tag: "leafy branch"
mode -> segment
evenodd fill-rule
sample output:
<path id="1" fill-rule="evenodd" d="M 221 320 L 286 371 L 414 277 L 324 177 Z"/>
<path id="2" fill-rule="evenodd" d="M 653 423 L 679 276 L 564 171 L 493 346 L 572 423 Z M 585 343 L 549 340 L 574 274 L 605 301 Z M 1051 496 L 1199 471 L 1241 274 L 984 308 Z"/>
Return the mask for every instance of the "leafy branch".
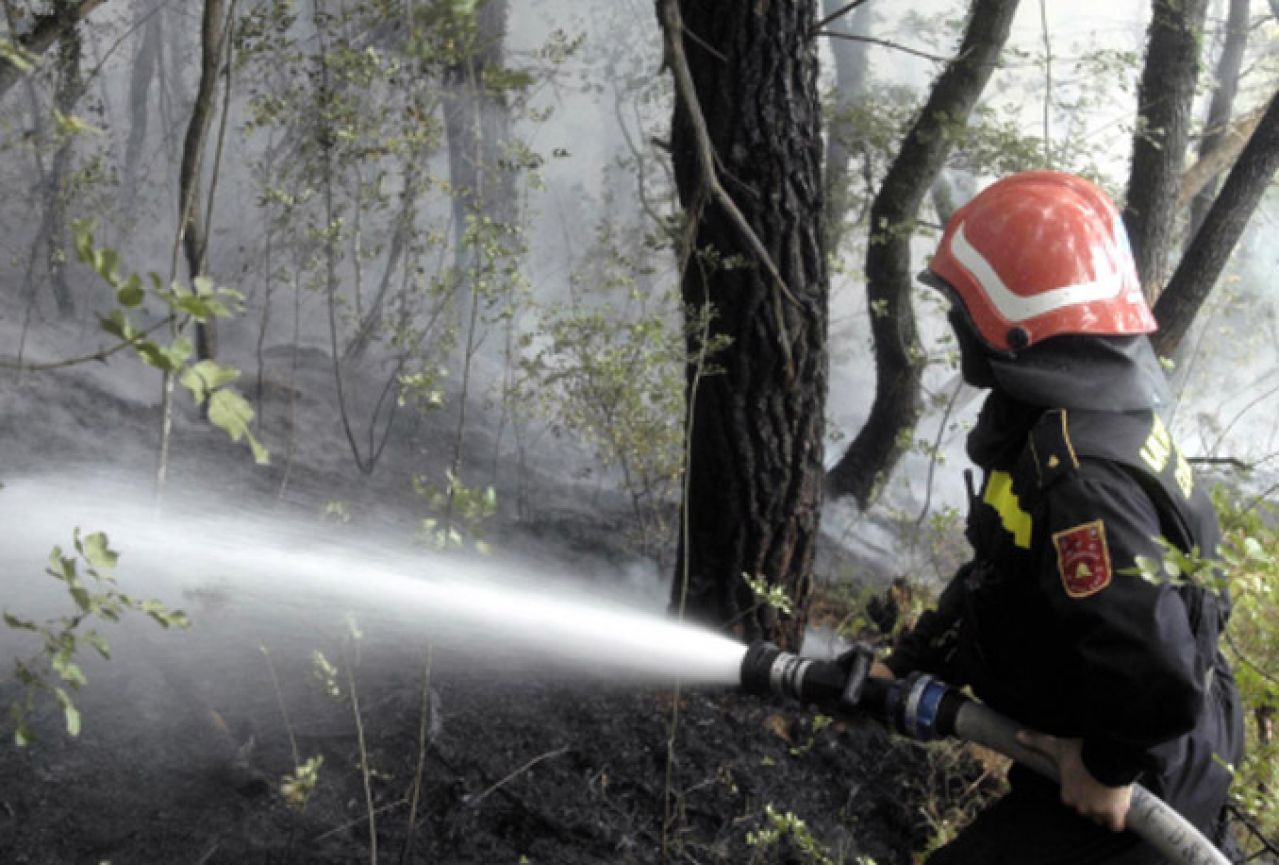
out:
<path id="1" fill-rule="evenodd" d="M 229 386 L 240 376 L 239 370 L 208 360 L 190 363 L 194 345 L 182 334 L 189 322 L 203 323 L 232 316 L 243 302 L 243 296 L 233 289 L 217 286 L 206 276 L 195 277 L 190 288 L 175 280 L 167 288 L 157 273 L 121 275 L 119 254 L 115 249 L 96 246 L 91 220 L 79 220 L 72 224 L 77 259 L 91 268 L 113 291 L 117 307 L 99 318 L 99 328 L 118 342 L 93 354 L 41 364 L 30 364 L 0 360 L 0 367 L 25 371 L 46 371 L 105 359 L 128 348 L 144 363 L 174 377 L 189 391 L 197 407 L 203 409 L 210 422 L 228 434 L 234 442 L 245 438 L 257 463 L 266 464 L 270 454 L 251 432 L 250 425 L 254 412 L 245 398 Z M 133 315 L 144 310 L 148 300 L 165 307 L 166 316 L 144 327 L 134 322 Z M 171 326 L 172 340 L 165 343 L 153 337 L 167 326 Z"/>
<path id="2" fill-rule="evenodd" d="M 10 717 L 15 729 L 15 743 L 26 747 L 33 739 L 30 723 L 40 694 L 56 699 L 64 715 L 67 733 L 74 737 L 81 731 L 81 715 L 71 695 L 89 682 L 77 660 L 87 645 L 105 659 L 112 658 L 109 643 L 96 628 L 86 626 L 96 621 L 117 622 L 129 611 L 141 612 L 162 628 L 187 628 L 190 622 L 182 611 L 169 609 L 158 600 L 137 598 L 120 590 L 113 572 L 120 556 L 111 548 L 105 533 L 96 532 L 82 537 L 78 528 L 73 533 L 74 555 L 65 555 L 61 546 L 55 546 L 50 553 L 46 574 L 63 584 L 74 606 L 73 612 L 38 622 L 4 610 L 3 623 L 12 630 L 30 632 L 38 636 L 43 644 L 40 651 L 25 659 L 14 659 L 14 678 L 22 690 L 10 706 Z"/>

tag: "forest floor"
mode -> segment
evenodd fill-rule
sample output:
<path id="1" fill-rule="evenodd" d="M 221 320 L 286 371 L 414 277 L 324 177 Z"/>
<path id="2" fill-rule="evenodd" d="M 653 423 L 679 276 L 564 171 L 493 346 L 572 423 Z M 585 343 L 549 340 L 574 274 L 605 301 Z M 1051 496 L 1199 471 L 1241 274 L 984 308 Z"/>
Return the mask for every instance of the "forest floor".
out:
<path id="1" fill-rule="evenodd" d="M 295 634 L 271 644 L 258 632 L 217 628 L 220 601 L 213 597 L 189 598 L 196 627 L 181 633 L 126 627 L 111 636 L 115 659 L 85 665 L 91 684 L 77 696 L 85 727 L 76 739 L 63 734 L 58 704 L 44 700 L 34 722 L 39 739 L 26 749 L 0 743 L 0 863 L 193 863 L 727 863 L 910 863 L 963 804 L 992 783 L 952 748 L 927 748 L 893 739 L 873 724 L 824 723 L 799 708 L 718 689 L 638 685 L 600 674 L 569 677 L 506 654 L 427 649 L 398 631 L 371 635 L 354 658 L 349 640 Z M 275 451 L 272 468 L 255 468 L 245 450 L 182 411 L 170 483 L 317 514 L 327 501 L 341 497 L 360 521 L 413 525 L 413 496 L 405 480 L 412 471 L 441 460 L 448 429 L 407 428 L 393 437 L 382 466 L 370 477 L 354 470 L 330 404 L 324 362 L 316 353 L 296 380 L 297 429 L 305 431 L 282 498 L 284 400 L 267 404 L 262 437 Z M 63 475 L 110 464 L 147 477 L 153 464 L 158 411 L 144 390 L 109 385 L 110 371 L 96 368 L 87 375 L 71 370 L 0 384 L 0 439 L 7 445 L 3 483 L 56 467 Z M 544 561 L 626 566 L 619 530 L 625 509 L 608 499 L 588 499 L 566 478 L 545 472 L 524 481 L 529 510 L 500 514 L 493 540 Z M 313 678 L 314 649 L 321 641 L 342 671 L 339 700 L 326 696 Z M 290 797 L 284 779 L 313 758 L 322 758 L 310 795 Z M 9 704 L 17 687 L 0 679 L 0 703 Z M 6 589 L 2 605 L 21 607 L 22 597 Z"/>

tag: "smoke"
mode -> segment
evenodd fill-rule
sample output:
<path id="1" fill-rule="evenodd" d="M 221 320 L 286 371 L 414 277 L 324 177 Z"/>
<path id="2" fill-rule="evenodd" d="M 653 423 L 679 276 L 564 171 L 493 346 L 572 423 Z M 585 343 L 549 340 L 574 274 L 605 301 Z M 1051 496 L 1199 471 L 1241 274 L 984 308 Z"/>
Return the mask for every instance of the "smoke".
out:
<path id="1" fill-rule="evenodd" d="M 669 200 L 667 140 L 671 97 L 653 5 L 643 0 L 511 0 L 505 47 L 509 66 L 529 70 L 536 80 L 513 130 L 535 158 L 538 183 L 523 183 L 517 194 L 529 249 L 520 267 L 530 298 L 511 303 L 519 337 L 535 333 L 534 307 L 560 300 L 576 307 L 599 302 L 620 320 L 630 299 L 601 301 L 596 226 L 610 221 L 635 262 L 636 294 L 655 299 L 674 279 L 674 255 L 645 242 L 656 230 L 647 207 Z M 227 135 L 210 230 L 213 275 L 247 295 L 247 313 L 221 327 L 225 361 L 244 370 L 241 387 L 254 398 L 262 381 L 258 432 L 274 453 L 276 468 L 265 473 L 202 471 L 221 486 L 279 487 L 289 452 L 315 472 L 290 474 L 288 498 L 383 500 L 389 512 L 412 497 L 389 489 L 415 473 L 442 476 L 453 431 L 443 420 L 399 412 L 383 474 L 368 480 L 351 471 L 345 441 L 335 428 L 325 295 L 304 264 L 306 239 L 323 227 L 315 218 L 284 224 L 268 193 L 272 171 L 287 179 L 271 192 L 301 194 L 305 183 L 295 174 L 302 136 L 248 126 L 250 97 L 280 85 L 286 64 L 233 70 Z M 97 217 L 100 240 L 119 249 L 125 269 L 168 275 L 176 218 L 176 165 L 196 80 L 198 20 L 172 0 L 139 0 L 131 4 L 105 4 L 92 18 L 93 77 L 81 113 L 103 132 L 77 141 L 80 189 L 73 215 Z M 1245 353 L 1243 339 L 1217 339 L 1223 321 L 1237 334 L 1274 335 L 1274 301 L 1259 290 L 1273 271 L 1273 200 L 1255 222 L 1236 271 L 1243 309 L 1269 312 L 1234 318 L 1228 305 L 1205 314 L 1202 349 L 1180 365 L 1187 377 L 1174 429 L 1189 452 L 1263 460 L 1276 451 L 1274 401 L 1249 404 L 1275 383 L 1264 373 L 1279 361 L 1264 341 Z M 152 467 L 159 374 L 126 355 L 72 370 L 49 385 L 25 380 L 0 389 L 14 466 L 117 461 L 144 479 Z M 1121 58 L 1142 52 L 1148 3 L 1087 2 L 1047 5 L 1056 109 L 1049 120 L 1060 168 L 1087 163 L 1063 144 L 1077 138 L 1097 150 L 1096 166 L 1115 184 L 1124 174 L 1130 146 L 1134 72 Z M 883 574 L 927 564 L 900 561 L 900 531 L 923 512 L 963 506 L 963 441 L 978 401 L 963 392 L 951 403 L 956 371 L 944 361 L 945 321 L 923 291 L 918 296 L 923 343 L 937 357 L 924 378 L 930 409 L 915 434 L 926 445 L 907 457 L 885 492 L 884 507 L 868 517 L 834 503 L 823 518 L 827 536 L 865 552 Z M 0 167 L 8 188 L 33 192 L 10 196 L 0 210 L 5 239 L 0 274 L 12 289 L 0 314 L 0 337 L 9 353 L 25 337 L 29 360 L 55 360 L 109 343 L 89 314 L 74 322 L 55 322 L 47 288 L 39 285 L 32 305 L 19 290 L 37 227 L 27 202 L 38 200 L 33 119 L 48 113 L 49 82 L 34 78 L 35 102 L 15 87 L 5 98 L 15 120 Z M 841 261 L 831 306 L 830 426 L 840 437 L 826 448 L 832 462 L 856 433 L 868 413 L 875 382 L 861 272 L 866 234 L 863 225 L 834 256 Z M 600 484 L 587 456 L 550 424 L 532 431 L 518 447 L 492 430 L 503 418 L 473 399 L 466 464 L 497 465 L 544 472 L 566 486 Z M 1005 59 L 985 101 L 1023 137 L 1041 134 L 1045 31 L 1035 4 L 1022 4 Z M 872 36 L 941 56 L 953 50 L 963 3 L 935 1 L 898 8 L 872 6 Z M 394 203 L 364 224 L 365 244 L 346 246 L 339 267 L 345 296 L 360 272 L 367 300 L 381 279 L 391 244 Z M 877 87 L 923 93 L 942 65 L 881 44 L 870 48 L 870 75 Z M 385 351 L 346 371 L 349 408 L 362 446 L 378 397 L 396 369 Z M 211 445 L 189 405 L 180 402 L 176 463 L 223 460 L 221 445 Z M 495 327 L 477 349 L 478 393 L 491 398 L 505 376 L 507 343 Z M 449 233 L 449 200 L 437 184 L 418 206 L 418 237 Z M 73 262 L 81 310 L 104 310 L 112 304 L 108 288 Z M 396 271 L 396 286 L 431 277 L 450 256 L 431 246 L 417 260 L 426 275 Z M 366 190 L 393 202 L 404 186 L 396 168 L 381 187 L 369 167 Z M 290 33 L 308 47 L 315 42 L 309 4 L 301 3 Z M 446 147 L 442 142 L 421 167 L 437 181 L 448 177 Z M 1115 61 L 1111 67 L 1077 67 L 1082 55 L 1100 50 Z M 922 267 L 934 241 L 923 236 L 914 249 L 915 264 Z M 991 178 L 969 174 L 957 178 L 970 194 Z M 628 578 L 660 596 L 660 578 Z M 294 368 L 294 328 L 304 358 Z M 351 231 L 356 215 L 348 209 L 340 214 Z M 357 305 L 352 298 L 340 312 L 353 318 Z M 443 385 L 456 391 L 461 376 L 453 374 Z"/>

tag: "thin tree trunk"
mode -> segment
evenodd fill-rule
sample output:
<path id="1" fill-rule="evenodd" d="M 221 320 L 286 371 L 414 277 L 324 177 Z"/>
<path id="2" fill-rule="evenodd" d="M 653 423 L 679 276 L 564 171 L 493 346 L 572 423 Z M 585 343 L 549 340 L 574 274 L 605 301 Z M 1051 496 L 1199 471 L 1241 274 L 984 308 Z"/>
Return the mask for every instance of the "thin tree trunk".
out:
<path id="1" fill-rule="evenodd" d="M 201 75 L 195 100 L 185 136 L 179 182 L 179 214 L 184 252 L 190 278 L 194 279 L 205 272 L 207 249 L 206 228 L 200 208 L 200 188 L 204 147 L 213 118 L 218 76 L 221 70 L 224 52 L 223 38 L 226 32 L 226 0 L 205 0 L 201 28 Z M 196 351 L 198 359 L 210 359 L 216 355 L 216 334 L 214 322 L 210 320 L 196 324 Z"/>
<path id="2" fill-rule="evenodd" d="M 385 304 L 393 279 L 411 242 L 414 229 L 419 189 L 419 172 L 415 164 L 416 158 L 409 158 L 404 167 L 404 188 L 401 193 L 401 204 L 379 285 L 365 315 L 359 322 L 354 335 L 347 344 L 344 359 L 348 361 L 359 361 L 377 338 L 383 322 Z"/>
<path id="3" fill-rule="evenodd" d="M 1166 276 L 1166 262 L 1172 244 L 1176 196 L 1185 161 L 1191 108 L 1199 69 L 1200 45 L 1208 0 L 1153 0 L 1145 63 L 1138 91 L 1138 122 L 1135 134 L 1125 209 L 1123 215 L 1143 289 L 1151 302 L 1157 297 Z"/>
<path id="4" fill-rule="evenodd" d="M 904 452 L 906 439 L 921 415 L 920 387 L 924 361 L 909 295 L 914 275 L 909 248 L 920 204 L 941 171 L 951 147 L 947 130 L 965 121 L 985 88 L 1007 38 L 1018 0 L 974 0 L 960 50 L 935 83 L 925 106 L 918 114 L 873 203 L 871 214 L 872 233 L 866 259 L 867 292 L 876 363 L 876 392 L 869 419 L 828 477 L 828 493 L 837 496 L 852 495 L 862 509 L 868 507 Z"/>
<path id="5" fill-rule="evenodd" d="M 1174 354 L 1202 305 L 1213 288 L 1245 227 L 1279 166 L 1279 97 L 1272 97 L 1271 102 L 1243 152 L 1232 169 L 1191 245 L 1186 251 L 1166 288 L 1153 308 L 1160 329 L 1151 337 L 1156 349 L 1164 357 Z"/>
<path id="6" fill-rule="evenodd" d="M 510 225 L 514 212 L 513 173 L 503 166 L 502 149 L 510 137 L 510 113 L 504 95 L 486 85 L 486 71 L 502 68 L 509 0 L 484 0 L 474 9 L 473 43 L 462 60 L 447 70 L 445 80 L 450 92 L 446 99 L 444 114 L 448 150 L 454 233 L 455 271 L 458 275 L 458 322 L 465 329 L 470 319 L 469 303 L 474 302 L 472 287 L 467 285 L 468 276 L 475 270 L 474 252 L 468 241 L 468 225 L 473 218 L 489 218 L 497 225 Z"/>
<path id="7" fill-rule="evenodd" d="M 710 312 L 708 339 L 732 341 L 709 359 L 712 375 L 698 361 L 688 364 L 687 478 L 672 604 L 693 617 L 727 627 L 747 639 L 766 637 L 797 649 L 802 631 L 821 504 L 829 282 L 824 251 L 822 153 L 813 3 L 798 0 L 760 4 L 662 0 L 669 56 L 687 57 L 688 86 L 678 86 L 672 132 L 672 151 L 679 196 L 696 231 L 681 279 L 686 309 Z M 758 603 L 742 576 L 758 577 L 785 590 L 795 605 L 793 617 Z M 705 344 L 697 333 L 690 337 L 690 357 L 703 358 Z M 725 187 L 710 175 L 722 168 Z M 728 194 L 704 205 L 710 192 Z"/>
<path id="8" fill-rule="evenodd" d="M 1198 151 L 1200 159 L 1210 153 L 1222 143 L 1228 133 L 1249 27 L 1249 0 L 1229 0 L 1229 9 L 1221 52 L 1216 66 L 1214 86 Z M 1208 181 L 1192 202 L 1184 246 L 1190 246 L 1212 203 L 1216 192 L 1216 177 Z"/>
<path id="9" fill-rule="evenodd" d="M 17 355 L 19 365 L 23 364 L 26 343 L 32 318 L 36 308 L 38 288 L 36 273 L 38 263 L 43 257 L 41 250 L 46 248 L 47 210 L 28 253 L 22 286 L 23 312 L 23 322 L 20 334 Z M 24 81 L 31 117 L 31 134 L 36 145 L 31 150 L 37 181 L 36 188 L 43 190 L 49 181 L 43 153 L 47 131 L 44 111 L 32 79 L 28 77 Z M 11 29 L 13 25 L 13 14 L 10 5 L 6 1 L 5 10 Z M 15 370 L 15 379 L 21 379 L 22 369 Z"/>
<path id="10" fill-rule="evenodd" d="M 131 215 L 139 194 L 138 169 L 146 142 L 150 115 L 149 104 L 151 85 L 159 70 L 161 46 L 163 36 L 162 17 L 157 11 L 148 11 L 143 3 L 135 5 L 135 20 L 147 16 L 130 75 L 129 101 L 128 105 L 129 127 L 125 150 L 124 185 L 124 199 L 127 212 Z"/>
<path id="11" fill-rule="evenodd" d="M 851 114 L 865 97 L 869 73 L 868 42 L 831 38 L 830 45 L 835 67 L 835 93 L 828 133 L 825 169 L 827 249 L 830 254 L 836 254 L 842 239 L 852 200 L 850 160 L 865 146 L 860 131 Z M 870 35 L 872 10 L 868 3 L 863 3 L 848 15 L 826 25 L 829 31 L 858 36 Z M 823 0 L 823 16 L 831 16 L 847 4 L 843 0 Z"/>
<path id="12" fill-rule="evenodd" d="M 74 153 L 74 135 L 64 135 L 54 155 L 44 191 L 44 216 L 41 233 L 45 239 L 47 268 L 51 286 L 60 316 L 66 320 L 74 315 L 75 304 L 66 276 L 66 222 L 68 198 L 67 182 Z M 77 26 L 72 26 L 62 31 L 58 42 L 57 63 L 57 79 L 54 100 L 56 110 L 65 116 L 71 116 L 84 89 L 80 71 L 82 45 Z"/>

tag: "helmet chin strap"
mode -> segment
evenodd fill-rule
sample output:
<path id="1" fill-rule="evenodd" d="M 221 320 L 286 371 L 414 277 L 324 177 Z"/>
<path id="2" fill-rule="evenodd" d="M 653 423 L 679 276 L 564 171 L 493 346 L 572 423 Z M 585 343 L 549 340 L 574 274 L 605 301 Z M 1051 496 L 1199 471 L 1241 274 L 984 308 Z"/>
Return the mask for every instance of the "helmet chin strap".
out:
<path id="1" fill-rule="evenodd" d="M 1171 395 L 1166 378 L 1146 336 L 1079 336 L 1071 335 L 1052 338 L 1012 357 L 989 355 L 987 361 L 996 387 L 1021 402 L 1051 408 L 1120 412 L 1150 409 L 1162 410 L 1171 404 Z"/>

